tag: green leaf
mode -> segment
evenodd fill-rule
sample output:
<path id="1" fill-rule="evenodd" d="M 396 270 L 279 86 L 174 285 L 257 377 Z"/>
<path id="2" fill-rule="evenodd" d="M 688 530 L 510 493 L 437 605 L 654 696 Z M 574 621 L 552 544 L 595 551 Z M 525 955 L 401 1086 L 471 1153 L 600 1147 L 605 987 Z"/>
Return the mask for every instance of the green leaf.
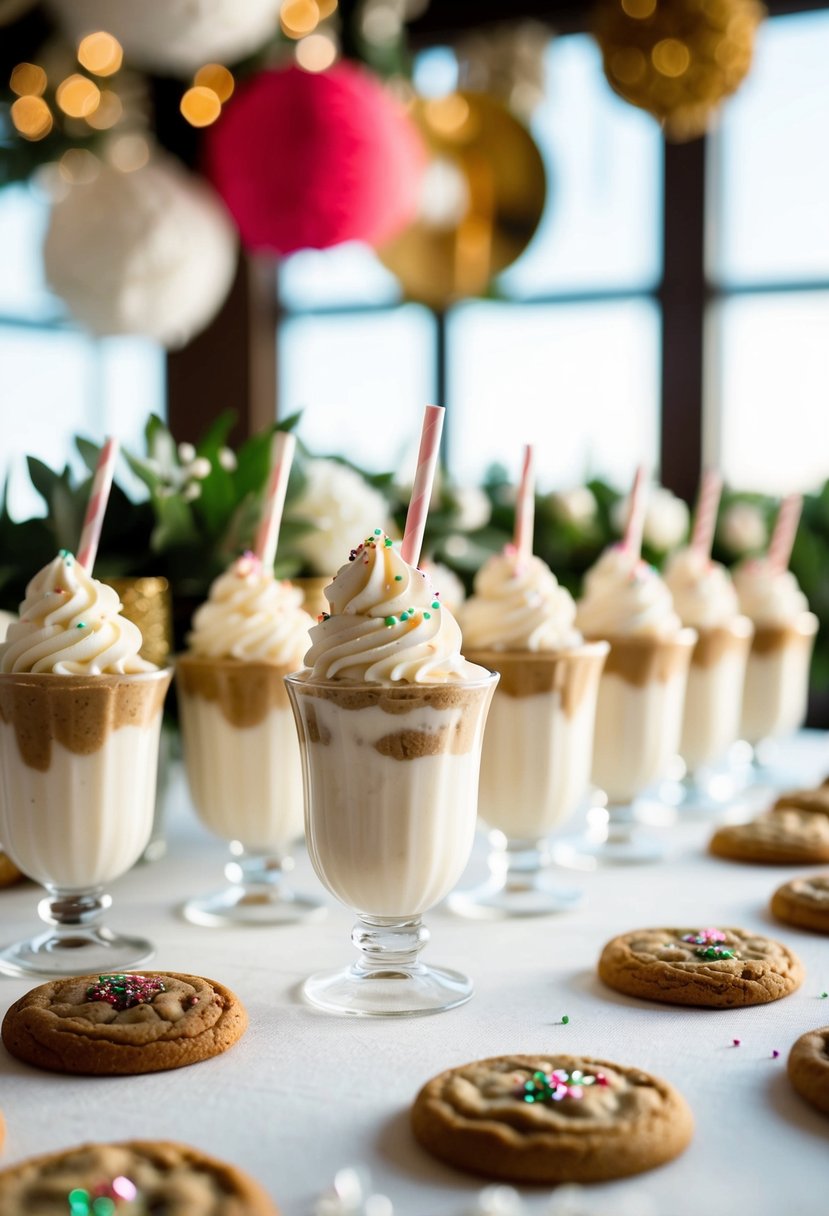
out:
<path id="1" fill-rule="evenodd" d="M 43 499 L 48 509 L 50 508 L 55 485 L 59 479 L 59 474 L 55 473 L 49 466 L 34 456 L 27 456 L 27 463 L 29 476 L 33 486 Z"/>
<path id="2" fill-rule="evenodd" d="M 96 470 L 101 451 L 103 447 L 79 436 L 75 438 L 75 446 L 90 473 L 94 474 Z"/>

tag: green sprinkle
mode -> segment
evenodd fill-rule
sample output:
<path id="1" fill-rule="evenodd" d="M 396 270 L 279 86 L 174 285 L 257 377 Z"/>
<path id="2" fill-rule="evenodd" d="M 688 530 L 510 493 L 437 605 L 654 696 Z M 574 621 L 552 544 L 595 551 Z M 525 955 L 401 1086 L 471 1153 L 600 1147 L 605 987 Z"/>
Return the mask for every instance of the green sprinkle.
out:
<path id="1" fill-rule="evenodd" d="M 570 1019 L 568 1015 L 563 1015 L 561 1019 L 561 1025 L 565 1025 L 569 1024 Z"/>
<path id="2" fill-rule="evenodd" d="M 86 628 L 86 623 L 82 622 L 78 622 L 75 627 L 78 629 L 81 629 Z"/>
<path id="3" fill-rule="evenodd" d="M 820 999 L 824 999 L 828 997 L 829 997 L 829 991 L 822 991 L 820 995 Z"/>
<path id="4" fill-rule="evenodd" d="M 95 1198 L 92 1204 L 92 1216 L 113 1216 L 116 1210 L 115 1202 L 112 1198 L 105 1196 L 100 1196 Z"/>
<path id="5" fill-rule="evenodd" d="M 431 619 L 431 613 L 424 611 L 423 616 L 425 620 L 427 620 Z"/>
<path id="6" fill-rule="evenodd" d="M 401 622 L 405 621 L 409 619 L 409 615 L 407 612 L 403 612 L 400 616 L 400 620 Z"/>
<path id="7" fill-rule="evenodd" d="M 402 575 L 397 575 L 393 577 L 395 577 L 395 581 L 402 581 Z"/>
<path id="8" fill-rule="evenodd" d="M 374 530 L 374 535 L 379 537 L 382 533 L 381 529 L 378 528 Z"/>
<path id="9" fill-rule="evenodd" d="M 430 606 L 434 609 L 439 609 L 441 605 L 438 601 L 434 601 Z"/>
<path id="10" fill-rule="evenodd" d="M 385 618 L 385 625 L 390 627 L 397 623 L 396 616 L 390 615 Z"/>
<path id="11" fill-rule="evenodd" d="M 392 547 L 393 542 L 391 538 L 387 537 L 384 542 L 386 548 Z"/>

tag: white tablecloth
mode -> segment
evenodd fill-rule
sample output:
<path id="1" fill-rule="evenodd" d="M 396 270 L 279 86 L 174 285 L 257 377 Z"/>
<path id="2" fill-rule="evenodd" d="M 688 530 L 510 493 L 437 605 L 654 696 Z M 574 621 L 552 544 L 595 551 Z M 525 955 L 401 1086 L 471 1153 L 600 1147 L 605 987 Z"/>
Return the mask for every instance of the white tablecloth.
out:
<path id="1" fill-rule="evenodd" d="M 766 907 L 773 887 L 799 871 L 792 867 L 743 866 L 715 860 L 702 851 L 710 828 L 689 822 L 670 830 L 678 855 L 671 863 L 578 875 L 589 896 L 581 910 L 556 917 L 508 922 L 469 922 L 438 908 L 426 918 L 433 935 L 426 957 L 473 975 L 477 991 L 467 1006 L 438 1016 L 415 1019 L 353 1019 L 328 1016 L 303 1004 L 297 989 L 306 974 L 347 961 L 352 914 L 333 903 L 322 923 L 268 930 L 209 930 L 188 925 L 176 913 L 181 899 L 219 884 L 225 852 L 194 820 L 182 781 L 173 786 L 167 857 L 138 867 L 113 886 L 112 926 L 145 933 L 158 944 L 154 967 L 213 976 L 235 990 L 248 1008 L 251 1026 L 239 1044 L 216 1059 L 180 1070 L 124 1079 L 70 1078 L 26 1068 L 0 1050 L 0 1105 L 8 1123 L 4 1163 L 90 1139 L 169 1138 L 188 1142 L 244 1168 L 264 1184 L 286 1216 L 309 1216 L 316 1197 L 348 1162 L 369 1166 L 377 1189 L 392 1198 L 395 1216 L 461 1216 L 473 1209 L 482 1183 L 433 1162 L 414 1144 L 408 1129 L 407 1108 L 422 1082 L 448 1066 L 499 1053 L 576 1051 L 643 1068 L 671 1080 L 688 1099 L 698 1124 L 692 1146 L 678 1161 L 638 1178 L 590 1190 L 590 1203 L 611 1212 L 619 1200 L 650 1196 L 656 1216 L 823 1215 L 827 1212 L 829 1121 L 804 1104 L 788 1085 L 784 1065 L 790 1045 L 804 1031 L 829 1022 L 829 941 L 773 922 Z M 609 937 L 634 927 L 669 924 L 742 926 L 783 939 L 800 955 L 808 973 L 802 989 L 782 1001 L 741 1011 L 689 1010 L 633 1001 L 604 988 L 595 975 L 598 952 Z M 28 885 L 0 893 L 0 931 L 7 942 L 34 930 L 38 892 Z M 787 759 L 806 783 L 829 773 L 829 739 L 806 732 L 787 747 Z M 34 983 L 0 977 L 2 1011 Z M 524 1191 L 527 1212 L 542 1213 L 550 1192 Z M 296 886 L 319 886 L 304 855 L 297 865 Z M 482 874 L 483 850 L 476 850 L 465 884 Z"/>

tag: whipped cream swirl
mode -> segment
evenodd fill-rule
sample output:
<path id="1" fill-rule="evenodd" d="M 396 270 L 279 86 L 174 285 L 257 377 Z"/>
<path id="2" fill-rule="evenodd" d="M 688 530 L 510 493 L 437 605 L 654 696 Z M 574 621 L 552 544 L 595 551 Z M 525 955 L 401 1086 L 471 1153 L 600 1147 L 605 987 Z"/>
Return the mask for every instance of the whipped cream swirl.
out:
<path id="1" fill-rule="evenodd" d="M 299 668 L 308 640 L 308 633 L 313 623 L 311 616 L 302 609 L 303 592 L 287 581 L 278 581 L 253 553 L 245 553 L 211 584 L 207 601 L 194 613 L 193 628 L 186 640 L 190 650 L 195 656 L 214 658 L 233 658 L 245 661 L 263 661 Z"/>
<path id="2" fill-rule="evenodd" d="M 757 625 L 781 625 L 794 623 L 798 617 L 808 610 L 808 602 L 794 575 L 788 570 L 780 570 L 769 563 L 768 559 L 752 559 L 740 563 L 734 570 L 733 576 L 741 610 Z"/>
<path id="3" fill-rule="evenodd" d="M 461 631 L 454 617 L 440 603 L 427 574 L 405 563 L 390 539 L 380 529 L 351 552 L 348 563 L 342 566 L 324 592 L 331 610 L 311 631 L 311 647 L 304 659 L 313 679 L 377 683 L 447 683 L 484 679 L 488 674 L 483 668 L 467 662 L 461 654 Z"/>
<path id="4" fill-rule="evenodd" d="M 655 569 L 620 545 L 608 547 L 585 577 L 584 595 L 577 607 L 576 623 L 586 638 L 595 639 L 625 636 L 667 636 L 680 631 L 681 622 L 673 607 L 671 593 Z"/>
<path id="5" fill-rule="evenodd" d="M 8 673 L 52 673 L 60 675 L 93 675 L 132 674 L 156 670 L 155 665 L 138 656 L 144 640 L 136 625 L 120 615 L 122 605 L 115 590 L 90 576 L 71 554 L 63 550 L 29 582 L 18 621 L 9 625 L 5 643 L 0 645 L 0 671 Z"/>
<path id="6" fill-rule="evenodd" d="M 668 562 L 664 577 L 673 598 L 674 607 L 684 625 L 704 629 L 710 629 L 730 624 L 739 613 L 738 597 L 729 573 L 723 565 L 712 561 L 698 550 L 689 547 L 677 551 Z"/>
<path id="7" fill-rule="evenodd" d="M 474 584 L 475 593 L 462 608 L 460 621 L 466 646 L 471 650 L 484 649 L 530 651 L 559 650 L 579 645 L 583 639 L 575 627 L 576 605 L 570 593 L 560 585 L 549 567 L 538 557 L 523 558 L 511 547 L 503 553 L 494 555 L 485 562 L 476 576 Z"/>

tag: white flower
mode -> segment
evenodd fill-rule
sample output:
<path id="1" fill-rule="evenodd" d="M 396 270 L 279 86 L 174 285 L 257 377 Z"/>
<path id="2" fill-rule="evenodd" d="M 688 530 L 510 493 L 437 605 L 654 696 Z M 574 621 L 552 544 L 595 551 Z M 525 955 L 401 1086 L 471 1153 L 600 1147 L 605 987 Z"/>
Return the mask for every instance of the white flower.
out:
<path id="1" fill-rule="evenodd" d="M 196 482 L 191 482 L 183 488 L 181 498 L 186 502 L 191 502 L 199 498 L 201 494 L 201 486 Z"/>
<path id="2" fill-rule="evenodd" d="M 309 461 L 305 467 L 307 483 L 301 498 L 293 505 L 291 515 L 311 521 L 315 528 L 300 539 L 298 546 L 302 555 L 317 575 L 332 576 L 347 560 L 349 551 L 360 543 L 378 527 L 383 527 L 388 515 L 388 506 L 384 497 L 352 469 L 333 460 L 319 459 Z"/>
<path id="3" fill-rule="evenodd" d="M 737 502 L 728 507 L 723 514 L 719 528 L 719 534 L 724 544 L 737 556 L 765 549 L 768 538 L 767 524 L 761 510 L 753 503 Z"/>
<path id="4" fill-rule="evenodd" d="M 236 470 L 237 466 L 237 458 L 235 453 L 229 447 L 223 447 L 219 450 L 218 457 L 218 462 L 223 469 L 230 472 Z"/>
<path id="5" fill-rule="evenodd" d="M 178 444 L 178 453 L 179 459 L 183 465 L 189 465 L 196 459 L 196 450 L 193 444 L 185 442 Z"/>
<path id="6" fill-rule="evenodd" d="M 465 536 L 458 534 L 453 534 L 446 539 L 443 546 L 446 553 L 449 557 L 455 560 L 461 560 L 470 552 L 470 542 Z"/>
<path id="7" fill-rule="evenodd" d="M 648 495 L 643 536 L 645 542 L 658 552 L 668 552 L 682 543 L 688 532 L 690 513 L 686 504 L 665 487 L 651 486 Z M 630 498 L 624 498 L 617 501 L 611 512 L 611 522 L 620 535 L 624 532 L 630 507 Z"/>
<path id="8" fill-rule="evenodd" d="M 586 525 L 593 521 L 597 512 L 597 505 L 595 497 L 591 490 L 585 486 L 551 494 L 549 500 L 556 514 L 561 518 L 574 525 Z"/>
<path id="9" fill-rule="evenodd" d="M 491 517 L 491 505 L 488 497 L 484 491 L 477 486 L 456 487 L 452 494 L 455 500 L 457 513 L 456 526 L 460 531 L 473 531 L 485 526 Z"/>
<path id="10" fill-rule="evenodd" d="M 202 480 L 210 475 L 212 466 L 209 460 L 204 457 L 197 457 L 188 463 L 185 471 L 188 478 Z"/>

